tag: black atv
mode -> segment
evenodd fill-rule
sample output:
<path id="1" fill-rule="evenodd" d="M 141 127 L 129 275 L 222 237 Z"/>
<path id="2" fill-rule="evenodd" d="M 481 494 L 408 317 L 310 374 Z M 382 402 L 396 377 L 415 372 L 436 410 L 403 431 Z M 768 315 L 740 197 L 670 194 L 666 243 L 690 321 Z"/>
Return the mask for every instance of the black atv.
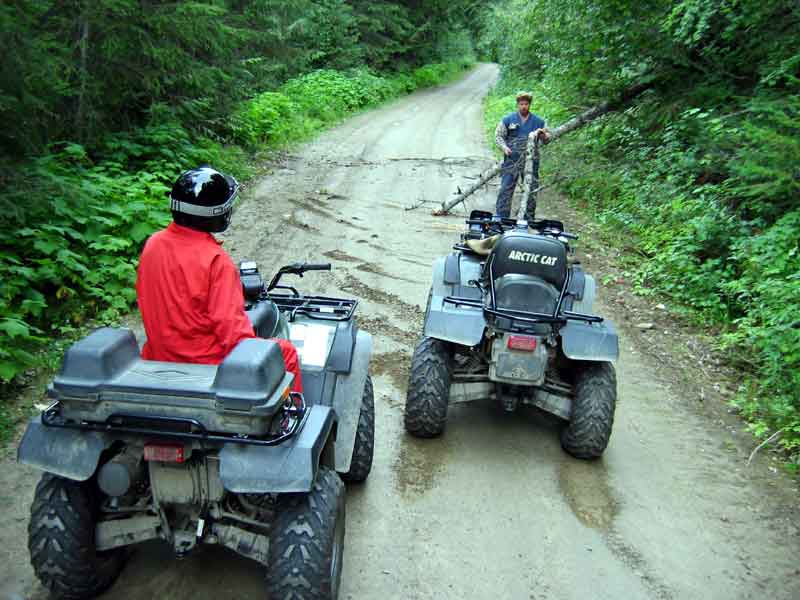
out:
<path id="1" fill-rule="evenodd" d="M 575 262 L 567 261 L 572 252 L 568 241 L 578 237 L 564 231 L 563 223 L 554 220 L 518 221 L 495 217 L 485 211 L 473 211 L 467 222 L 468 228 L 452 253 L 434 262 L 433 282 L 424 323 L 424 336 L 413 354 L 405 412 L 405 429 L 420 438 L 440 435 L 445 426 L 449 404 L 494 397 L 506 411 L 513 411 L 520 405 L 532 405 L 560 417 L 565 423 L 561 436 L 562 447 L 576 458 L 598 458 L 604 451 L 611 435 L 617 394 L 614 362 L 618 356 L 618 337 L 610 322 L 592 313 L 596 281 Z"/>
<path id="2" fill-rule="evenodd" d="M 368 372 L 372 348 L 371 336 L 355 326 L 355 300 L 301 295 L 295 288 L 279 284 L 283 275 L 330 269 L 330 265 L 295 264 L 282 268 L 266 288 L 254 263 L 241 263 L 240 268 L 248 312 L 260 337 L 290 337 L 296 345 L 302 362 L 304 394 L 291 393 L 293 375 L 286 372 L 279 345 L 259 337 L 242 341 L 219 366 L 143 361 L 134 335 L 129 329 L 98 329 L 67 350 L 61 370 L 47 391 L 54 403 L 29 424 L 18 451 L 19 461 L 46 471 L 35 491 L 29 528 L 29 549 L 34 570 L 43 584 L 56 596 L 73 599 L 93 597 L 112 584 L 123 566 L 126 546 L 153 539 L 165 540 L 182 557 L 203 543 L 223 545 L 266 566 L 266 597 L 336 599 L 341 575 L 345 526 L 345 498 L 342 480 L 363 481 L 371 470 L 374 441 L 374 410 L 372 384 Z"/>

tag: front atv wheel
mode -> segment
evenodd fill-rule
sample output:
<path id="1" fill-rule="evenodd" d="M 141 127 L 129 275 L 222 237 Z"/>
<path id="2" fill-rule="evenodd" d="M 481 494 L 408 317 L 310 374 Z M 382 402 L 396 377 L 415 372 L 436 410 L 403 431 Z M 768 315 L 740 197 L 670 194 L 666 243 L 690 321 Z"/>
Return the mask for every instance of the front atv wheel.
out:
<path id="1" fill-rule="evenodd" d="M 37 576 L 44 586 L 56 597 L 67 599 L 82 599 L 95 597 L 111 585 L 120 573 L 123 563 L 123 552 L 119 550 L 98 553 L 95 548 L 96 509 L 88 482 L 78 482 L 45 473 L 36 488 L 28 531 L 31 562 Z"/>
<path id="2" fill-rule="evenodd" d="M 415 436 L 428 438 L 440 435 L 444 429 L 447 415 L 452 371 L 452 355 L 450 345 L 443 341 L 433 338 L 424 337 L 417 346 L 412 357 L 410 377 L 405 410 L 405 426 L 408 432 Z"/>
<path id="3" fill-rule="evenodd" d="M 374 394 L 371 377 L 367 376 L 364 387 L 353 453 L 349 471 L 340 475 L 346 482 L 363 482 L 370 473 L 373 460 L 374 446 L 374 423 L 375 417 Z"/>
<path id="4" fill-rule="evenodd" d="M 576 458 L 589 459 L 600 457 L 607 447 L 612 431 L 617 393 L 616 374 L 613 366 L 606 362 L 585 362 L 580 365 L 574 384 L 575 393 L 572 407 L 570 424 L 561 432 L 561 443 L 564 450 Z"/>
<path id="5" fill-rule="evenodd" d="M 269 600 L 334 600 L 338 597 L 341 575 L 345 529 L 345 496 L 344 487 L 337 473 L 321 466 L 313 488 L 309 494 L 287 494 L 279 497 L 269 548 L 269 569 L 267 577 L 267 588 Z"/>

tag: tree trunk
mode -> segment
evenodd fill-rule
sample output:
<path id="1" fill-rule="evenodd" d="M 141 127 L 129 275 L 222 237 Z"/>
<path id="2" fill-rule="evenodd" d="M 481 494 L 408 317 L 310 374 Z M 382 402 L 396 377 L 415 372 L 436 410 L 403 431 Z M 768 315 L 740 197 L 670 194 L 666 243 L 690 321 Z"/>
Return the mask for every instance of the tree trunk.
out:
<path id="1" fill-rule="evenodd" d="M 628 104 L 646 90 L 653 86 L 654 82 L 650 82 L 637 84 L 625 90 L 618 99 L 597 105 L 587 110 L 552 130 L 548 130 L 551 142 L 606 114 Z M 502 162 L 481 176 L 478 181 L 449 201 L 442 201 L 442 209 L 433 213 L 440 216 L 448 214 L 453 207 L 463 202 L 502 171 Z"/>
<path id="2" fill-rule="evenodd" d="M 79 48 L 80 52 L 80 67 L 79 76 L 80 80 L 78 101 L 75 119 L 75 125 L 78 136 L 82 140 L 86 138 L 86 96 L 88 75 L 88 46 L 90 30 L 87 5 L 84 4 L 79 26 L 80 30 Z"/>

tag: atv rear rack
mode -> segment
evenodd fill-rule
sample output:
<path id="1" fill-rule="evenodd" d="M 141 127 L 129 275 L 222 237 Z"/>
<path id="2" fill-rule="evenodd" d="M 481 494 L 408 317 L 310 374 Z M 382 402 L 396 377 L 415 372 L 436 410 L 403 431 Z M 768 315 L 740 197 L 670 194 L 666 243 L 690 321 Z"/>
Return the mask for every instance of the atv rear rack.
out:
<path id="1" fill-rule="evenodd" d="M 450 296 L 446 296 L 443 301 L 450 304 L 466 306 L 473 308 L 480 308 L 487 314 L 497 317 L 507 318 L 513 321 L 521 321 L 533 324 L 550 323 L 554 324 L 565 323 L 569 320 L 577 320 L 592 323 L 596 323 L 603 322 L 603 317 L 572 312 L 573 311 L 562 311 L 556 310 L 555 314 L 538 313 L 526 311 L 520 311 L 508 309 L 499 309 L 485 306 L 482 301 L 472 299 L 464 297 Z M 560 301 L 558 307 L 560 309 L 561 303 Z"/>
<path id="2" fill-rule="evenodd" d="M 62 417 L 60 401 L 55 402 L 41 413 L 41 423 L 47 427 L 76 429 L 108 433 L 129 434 L 184 440 L 242 444 L 261 446 L 270 446 L 277 445 L 296 434 L 303 426 L 309 413 L 303 395 L 292 392 L 291 397 L 300 399 L 300 405 L 293 404 L 283 412 L 298 417 L 288 431 L 272 437 L 259 438 L 236 434 L 209 432 L 204 425 L 197 420 L 189 418 L 119 413 L 112 414 L 103 422 L 81 421 L 68 421 Z M 181 427 L 187 431 L 178 431 Z"/>
<path id="3" fill-rule="evenodd" d="M 268 298 L 274 302 L 282 313 L 286 314 L 289 321 L 293 322 L 298 314 L 302 314 L 312 319 L 335 321 L 347 321 L 351 319 L 358 304 L 357 300 L 349 299 L 335 298 L 323 296 L 302 296 L 295 290 L 286 286 L 277 286 L 280 288 L 291 289 L 293 295 L 283 294 L 268 294 Z"/>
<path id="4" fill-rule="evenodd" d="M 552 314 L 534 312 L 509 309 L 498 309 L 496 302 L 494 280 L 489 276 L 490 306 L 486 306 L 483 301 L 462 297 L 448 296 L 443 299 L 445 303 L 467 306 L 482 309 L 484 313 L 497 317 L 509 319 L 512 323 L 512 329 L 515 321 L 530 324 L 553 324 L 566 323 L 568 319 L 577 320 L 592 323 L 598 323 L 603 322 L 603 318 L 598 316 L 572 312 L 573 311 L 561 311 L 566 291 L 569 287 L 571 275 L 569 275 L 564 283 L 560 293 L 558 301 Z"/>

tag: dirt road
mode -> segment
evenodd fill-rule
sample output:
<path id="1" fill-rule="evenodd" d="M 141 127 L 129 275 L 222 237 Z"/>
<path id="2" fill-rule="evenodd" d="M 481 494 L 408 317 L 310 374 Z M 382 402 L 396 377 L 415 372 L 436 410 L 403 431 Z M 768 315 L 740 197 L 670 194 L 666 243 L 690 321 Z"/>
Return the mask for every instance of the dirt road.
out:
<path id="1" fill-rule="evenodd" d="M 704 375 L 691 364 L 676 370 L 655 363 L 634 333 L 623 336 L 617 419 L 610 446 L 602 461 L 580 462 L 565 455 L 559 446 L 556 422 L 534 414 L 505 415 L 486 404 L 453 407 L 444 437 L 423 442 L 406 436 L 401 425 L 408 363 L 419 332 L 433 258 L 447 252 L 461 227 L 461 217 L 434 218 L 429 210 L 492 161 L 482 130 L 481 99 L 497 76 L 496 67 L 485 64 L 454 85 L 416 94 L 351 120 L 302 147 L 250 190 L 225 244 L 235 258 L 256 258 L 265 272 L 286 261 L 330 259 L 334 272 L 308 275 L 302 288 L 358 297 L 361 325 L 375 336 L 374 373 L 377 410 L 377 446 L 374 469 L 366 485 L 349 489 L 343 599 L 669 599 L 800 598 L 797 490 L 785 476 L 771 472 L 763 456 L 745 469 L 746 447 L 723 425 L 696 411 L 682 391 L 700 383 Z M 261 598 L 261 576 L 256 565 L 222 551 L 206 551 L 176 562 L 164 547 L 152 544 L 137 551 L 108 598 L 190 600 Z M 0 591 L 35 599 L 45 598 L 27 564 L 25 537 L 27 508 L 36 475 L 6 460 L 0 468 L 0 501 L 4 506 L 0 553 Z M 599 308 L 619 323 L 629 320 L 619 305 L 608 302 Z M 543 213 L 559 217 L 560 206 L 553 197 L 543 199 Z M 493 188 L 470 205 L 491 209 Z"/>

